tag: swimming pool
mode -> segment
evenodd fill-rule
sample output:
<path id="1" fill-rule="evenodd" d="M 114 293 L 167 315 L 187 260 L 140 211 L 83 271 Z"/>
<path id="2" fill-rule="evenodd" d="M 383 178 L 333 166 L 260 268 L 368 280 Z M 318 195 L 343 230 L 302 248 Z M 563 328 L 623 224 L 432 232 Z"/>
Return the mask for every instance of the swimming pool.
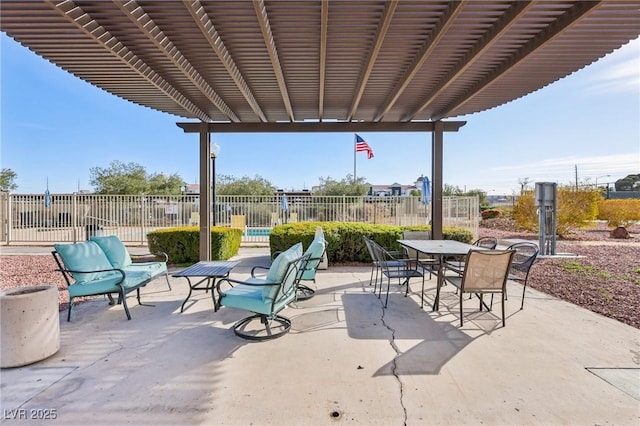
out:
<path id="1" fill-rule="evenodd" d="M 267 228 L 247 228 L 244 235 L 247 236 L 269 236 L 271 231 L 271 229 Z"/>

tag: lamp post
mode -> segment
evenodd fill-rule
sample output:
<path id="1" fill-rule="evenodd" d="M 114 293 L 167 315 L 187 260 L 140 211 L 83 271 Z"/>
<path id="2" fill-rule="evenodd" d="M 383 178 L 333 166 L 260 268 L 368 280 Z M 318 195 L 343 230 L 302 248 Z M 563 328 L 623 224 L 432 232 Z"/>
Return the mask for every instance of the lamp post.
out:
<path id="1" fill-rule="evenodd" d="M 607 175 L 596 176 L 595 181 L 595 185 L 597 189 L 598 183 L 598 179 L 602 177 L 608 177 L 612 176 L 609 174 L 605 174 Z"/>
<path id="2" fill-rule="evenodd" d="M 215 176 L 215 161 L 220 151 L 220 146 L 214 141 L 212 141 L 210 147 L 211 151 L 210 152 L 212 163 L 212 217 L 213 215 L 212 222 L 213 226 L 216 226 L 216 205 Z"/>
<path id="3" fill-rule="evenodd" d="M 178 218 L 180 225 L 184 225 L 184 194 L 186 190 L 186 186 L 182 185 L 181 185 L 180 189 L 181 197 L 179 198 L 178 209 L 179 207 L 178 214 Z"/>

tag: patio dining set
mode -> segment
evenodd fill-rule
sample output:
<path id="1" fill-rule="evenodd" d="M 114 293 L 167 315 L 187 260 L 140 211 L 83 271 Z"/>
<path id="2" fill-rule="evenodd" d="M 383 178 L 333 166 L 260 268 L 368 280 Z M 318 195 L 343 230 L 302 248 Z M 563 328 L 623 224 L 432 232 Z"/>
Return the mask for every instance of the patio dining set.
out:
<path id="1" fill-rule="evenodd" d="M 374 292 L 382 299 L 383 285 L 386 277 L 386 287 L 384 307 L 387 307 L 392 280 L 398 280 L 399 285 L 405 287 L 405 297 L 410 293 L 409 282 L 411 278 L 421 278 L 422 282 L 420 294 L 421 307 L 424 307 L 425 291 L 425 276 L 436 276 L 436 292 L 432 306 L 433 311 L 439 311 L 442 287 L 451 284 L 459 298 L 459 308 L 460 326 L 464 324 L 463 296 L 468 294 L 470 299 L 475 295 L 479 301 L 479 310 L 492 310 L 494 295 L 500 296 L 502 313 L 502 325 L 505 326 L 505 301 L 507 297 L 506 287 L 509 280 L 517 282 L 523 285 L 521 308 L 523 309 L 527 282 L 530 270 L 539 252 L 538 246 L 531 242 L 517 242 L 505 247 L 498 248 L 498 240 L 493 237 L 481 238 L 470 244 L 453 240 L 432 240 L 429 232 L 406 231 L 398 242 L 403 247 L 401 251 L 388 249 L 369 238 L 365 237 L 365 242 L 371 256 L 372 264 L 370 283 L 374 285 Z M 488 304 L 484 300 L 484 294 L 492 296 Z"/>

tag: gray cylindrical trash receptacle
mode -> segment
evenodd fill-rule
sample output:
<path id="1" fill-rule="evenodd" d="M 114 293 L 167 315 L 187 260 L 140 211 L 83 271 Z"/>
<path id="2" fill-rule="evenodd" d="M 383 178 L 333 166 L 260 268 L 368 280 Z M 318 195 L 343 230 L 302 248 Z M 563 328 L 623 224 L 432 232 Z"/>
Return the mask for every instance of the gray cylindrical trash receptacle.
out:
<path id="1" fill-rule="evenodd" d="M 2 320 L 0 324 L 0 367 L 4 368 L 24 366 L 44 359 L 56 353 L 60 347 L 59 305 L 57 286 L 45 285 L 37 285 L 28 287 L 14 288 L 0 292 L 0 316 Z"/>

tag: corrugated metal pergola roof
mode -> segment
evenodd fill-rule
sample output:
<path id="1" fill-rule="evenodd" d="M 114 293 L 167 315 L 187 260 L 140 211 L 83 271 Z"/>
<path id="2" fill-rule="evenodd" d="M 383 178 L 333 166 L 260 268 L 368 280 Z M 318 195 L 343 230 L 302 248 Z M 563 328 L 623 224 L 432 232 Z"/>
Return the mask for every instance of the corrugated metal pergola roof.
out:
<path id="1" fill-rule="evenodd" d="M 1 1 L 1 29 L 22 44 L 80 78 L 127 100 L 181 117 L 233 123 L 249 123 L 314 120 L 329 121 L 400 122 L 438 119 L 483 111 L 528 94 L 591 63 L 640 35 L 640 1 L 560 1 L 546 2 L 502 1 L 279 1 L 265 0 L 243 1 Z"/>
<path id="2" fill-rule="evenodd" d="M 119 1 L 18 1 L 0 1 L 0 29 L 41 56 L 81 78 L 126 100 L 181 117 L 197 119 L 202 123 L 181 123 L 184 130 L 200 133 L 200 182 L 212 181 L 208 165 L 210 153 L 209 131 L 432 131 L 433 238 L 442 238 L 442 132 L 457 129 L 462 123 L 439 120 L 486 110 L 529 94 L 601 58 L 640 34 L 640 1 L 443 1 L 367 0 Z M 206 190 L 200 197 L 200 260 L 210 260 L 210 194 Z"/>

